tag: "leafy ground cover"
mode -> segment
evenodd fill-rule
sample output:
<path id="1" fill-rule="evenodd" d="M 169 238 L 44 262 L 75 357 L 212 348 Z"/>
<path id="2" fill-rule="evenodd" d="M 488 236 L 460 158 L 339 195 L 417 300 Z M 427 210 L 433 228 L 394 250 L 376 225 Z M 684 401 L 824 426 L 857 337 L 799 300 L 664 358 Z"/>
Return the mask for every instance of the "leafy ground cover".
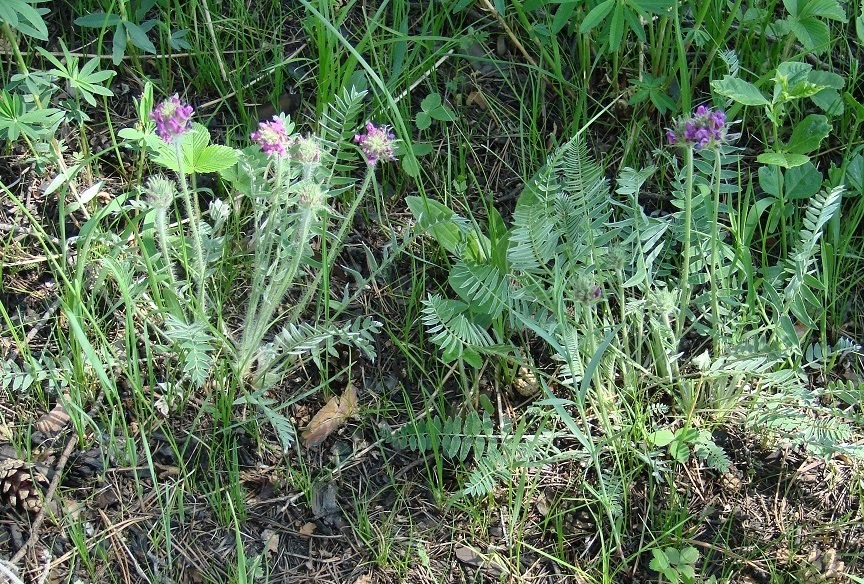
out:
<path id="1" fill-rule="evenodd" d="M 863 83 L 864 9 L 859 1 L 457 0 L 442 2 L 131 0 L 4 1 L 0 6 L 2 64 L 0 198 L 0 572 L 11 582 L 861 582 L 864 539 L 861 492 L 864 301 L 861 224 L 864 213 Z"/>

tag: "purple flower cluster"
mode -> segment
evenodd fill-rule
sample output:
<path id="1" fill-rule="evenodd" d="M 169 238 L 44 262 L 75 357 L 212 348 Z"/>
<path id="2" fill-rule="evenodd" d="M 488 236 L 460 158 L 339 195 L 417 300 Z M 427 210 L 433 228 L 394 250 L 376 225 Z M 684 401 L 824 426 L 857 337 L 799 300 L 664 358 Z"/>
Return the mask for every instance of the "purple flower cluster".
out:
<path id="1" fill-rule="evenodd" d="M 389 161 L 395 161 L 396 157 L 394 152 L 394 148 L 396 143 L 396 138 L 389 127 L 385 125 L 377 128 L 371 121 L 366 123 L 366 133 L 362 134 L 358 134 L 354 136 L 354 141 L 359 144 L 366 157 L 369 166 L 374 166 L 378 160 Z"/>
<path id="2" fill-rule="evenodd" d="M 714 110 L 703 105 L 699 105 L 691 118 L 676 120 L 675 126 L 671 129 L 667 130 L 666 135 L 670 145 L 692 145 L 696 150 L 716 145 L 723 142 L 726 137 L 726 115 L 721 109 Z"/>
<path id="3" fill-rule="evenodd" d="M 272 120 L 260 122 L 258 130 L 249 136 L 252 140 L 259 144 L 263 152 L 269 155 L 274 154 L 280 157 L 286 157 L 289 149 L 292 145 L 282 118 L 274 116 Z"/>
<path id="4" fill-rule="evenodd" d="M 175 136 L 179 136 L 192 128 L 191 119 L 194 110 L 191 105 L 181 102 L 178 95 L 174 94 L 171 98 L 162 101 L 150 112 L 150 119 L 156 123 L 156 132 L 159 137 L 166 142 L 171 142 Z"/>

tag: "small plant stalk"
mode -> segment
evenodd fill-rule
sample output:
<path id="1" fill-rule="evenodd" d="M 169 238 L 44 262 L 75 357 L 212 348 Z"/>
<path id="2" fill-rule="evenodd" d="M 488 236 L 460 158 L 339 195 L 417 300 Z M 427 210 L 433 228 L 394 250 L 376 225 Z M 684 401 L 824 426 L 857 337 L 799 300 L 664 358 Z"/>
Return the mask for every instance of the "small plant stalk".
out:
<path id="1" fill-rule="evenodd" d="M 206 312 L 205 285 L 206 268 L 201 235 L 199 228 L 199 216 L 193 203 L 190 191 L 183 167 L 183 152 L 180 138 L 173 141 L 178 167 L 178 176 L 180 184 L 180 188 L 190 226 L 195 254 L 196 268 L 195 273 L 198 295 L 199 306 L 202 314 Z"/>
<path id="2" fill-rule="evenodd" d="M 679 311 L 676 323 L 676 337 L 680 341 L 684 328 L 690 296 L 689 275 L 691 248 L 692 206 L 692 196 L 694 176 L 694 149 L 692 145 L 688 145 L 684 150 L 685 158 L 686 175 L 684 189 L 684 235 L 680 287 L 680 300 Z"/>
<path id="3" fill-rule="evenodd" d="M 163 260 L 168 270 L 169 275 L 169 279 L 171 283 L 172 289 L 177 290 L 178 284 L 175 274 L 168 241 L 167 226 L 167 214 L 165 209 L 159 208 L 156 214 L 155 222 L 159 246 L 163 255 Z"/>
<path id="4" fill-rule="evenodd" d="M 713 218 L 711 232 L 711 247 L 710 278 L 715 354 L 720 354 L 723 350 L 723 332 L 720 317 L 718 293 L 718 283 L 717 279 L 718 269 L 719 227 L 720 185 L 721 153 L 717 148 L 715 155 L 713 190 Z"/>

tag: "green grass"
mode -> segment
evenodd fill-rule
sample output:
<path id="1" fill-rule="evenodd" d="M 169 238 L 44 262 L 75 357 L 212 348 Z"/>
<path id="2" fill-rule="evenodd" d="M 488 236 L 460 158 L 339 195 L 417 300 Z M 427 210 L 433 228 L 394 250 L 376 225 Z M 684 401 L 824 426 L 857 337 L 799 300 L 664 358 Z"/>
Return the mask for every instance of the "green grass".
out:
<path id="1" fill-rule="evenodd" d="M 862 426 L 856 401 L 864 388 L 861 349 L 831 355 L 841 338 L 862 344 L 862 237 L 860 58 L 856 2 L 845 6 L 846 22 L 822 13 L 806 22 L 828 35 L 824 47 L 775 28 L 792 3 L 684 2 L 635 13 L 634 3 L 516 1 L 467 3 L 329 2 L 158 1 L 143 15 L 134 15 L 141 2 L 69 0 L 46 7 L 47 38 L 28 36 L 26 7 L 16 23 L 6 23 L 0 137 L 9 170 L 0 174 L 0 349 L 0 437 L 21 460 L 56 462 L 56 446 L 30 443 L 38 416 L 63 402 L 78 450 L 98 449 L 105 463 L 98 480 L 122 494 L 120 504 L 100 508 L 88 483 L 61 482 L 61 500 L 81 507 L 40 528 L 39 547 L 56 540 L 65 560 L 53 569 L 74 579 L 118 581 L 163 577 L 219 582 L 310 581 L 323 569 L 335 581 L 525 581 L 563 576 L 581 582 L 666 581 L 649 565 L 659 550 L 697 549 L 696 582 L 738 582 L 745 576 L 780 582 L 802 575 L 833 544 L 851 578 L 862 574 L 856 495 Z M 300 97 L 290 116 L 298 135 L 325 137 L 336 157 L 308 175 L 326 189 L 326 207 L 311 207 L 297 170 L 284 194 L 259 171 L 276 166 L 250 149 L 236 172 L 199 172 L 169 201 L 163 235 L 146 178 L 158 173 L 177 179 L 128 129 L 146 130 L 148 109 L 134 106 L 149 81 L 156 101 L 179 92 L 216 144 L 246 149 L 257 120 L 252 104 L 276 104 L 286 91 Z M 831 132 L 807 153 L 826 190 L 847 184 L 838 212 L 814 229 L 818 200 L 770 195 L 760 154 L 782 149 L 799 123 L 811 114 L 825 114 Z M 690 230 L 683 229 L 686 170 L 682 151 L 666 148 L 665 130 L 699 103 L 724 108 L 740 134 L 727 158 L 715 215 L 709 158 L 697 161 Z M 761 107 L 728 101 L 710 83 L 736 73 L 772 99 L 775 69 L 786 60 L 841 75 L 843 112 L 824 112 L 808 97 L 788 102 L 776 127 Z M 555 195 L 553 221 L 592 179 L 585 158 L 544 184 L 541 169 L 578 133 L 609 184 L 608 196 L 569 216 L 573 225 L 535 268 L 518 262 L 518 246 L 550 236 L 554 223 L 522 189 Z M 98 54 L 97 69 L 116 72 L 95 108 L 51 79 L 36 92 L 15 76 L 54 68 L 37 46 L 64 60 L 59 38 L 83 64 Z M 118 67 L 111 60 L 115 28 L 83 28 L 74 19 L 98 12 L 113 13 L 134 24 L 157 20 L 147 34 L 157 53 L 128 44 Z M 390 125 L 400 140 L 399 162 L 368 169 L 352 139 L 367 120 Z M 321 447 L 306 448 L 300 430 L 350 383 L 358 388 L 358 407 L 339 418 Z M 706 447 L 720 448 L 743 478 L 737 490 L 722 486 L 727 474 Z M 454 118 L 421 122 L 422 101 L 434 93 Z M 413 216 L 405 197 L 440 202 L 439 215 Z M 828 381 L 853 380 L 846 401 L 825 394 Z M 398 448 L 399 428 L 413 430 L 424 448 Z M 42 125 L 48 107 L 66 112 L 68 125 Z M 429 317 L 434 294 L 458 316 Z M 493 430 L 470 427 L 471 412 L 488 413 Z M 515 385 L 529 374 L 540 392 L 523 397 Z M 185 28 L 190 49 L 171 49 L 171 35 Z M 217 198 L 231 211 L 223 224 L 208 207 Z M 442 353 L 441 324 L 460 351 Z M 264 532 L 279 536 L 279 551 L 264 550 Z M 37 573 L 37 563 L 21 560 L 19 576 Z M 26 116 L 10 111 L 11 95 L 20 96 Z M 332 485 L 336 502 L 321 503 L 323 484 Z M 656 168 L 641 185 L 630 169 Z M 0 542 L 3 561 L 17 551 Z"/>

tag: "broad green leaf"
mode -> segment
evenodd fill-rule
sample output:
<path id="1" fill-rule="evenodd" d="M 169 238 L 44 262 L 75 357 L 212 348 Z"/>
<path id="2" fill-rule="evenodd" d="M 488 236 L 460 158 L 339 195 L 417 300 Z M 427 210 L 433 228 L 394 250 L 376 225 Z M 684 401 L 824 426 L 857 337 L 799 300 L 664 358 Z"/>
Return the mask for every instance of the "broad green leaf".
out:
<path id="1" fill-rule="evenodd" d="M 789 20 L 788 23 L 789 28 L 807 51 L 813 52 L 818 54 L 823 52 L 828 48 L 830 41 L 830 30 L 827 24 L 813 17 L 804 17 L 796 20 Z"/>
<path id="2" fill-rule="evenodd" d="M 226 169 L 234 165 L 237 161 L 237 151 L 232 148 L 221 145 L 210 145 L 198 152 L 194 159 L 193 166 L 195 172 L 200 173 L 218 172 Z"/>
<path id="3" fill-rule="evenodd" d="M 744 80 L 727 75 L 721 80 L 716 80 L 711 83 L 712 89 L 718 93 L 735 101 L 742 104 L 751 106 L 768 105 L 769 102 L 756 86 Z"/>
<path id="4" fill-rule="evenodd" d="M 786 197 L 789 200 L 808 199 L 820 191 L 822 183 L 823 176 L 810 161 L 803 165 L 792 168 L 785 173 L 784 182 Z"/>
<path id="5" fill-rule="evenodd" d="M 690 448 L 686 443 L 676 440 L 669 444 L 669 453 L 673 460 L 684 464 L 690 457 Z"/>
<path id="6" fill-rule="evenodd" d="M 788 152 L 795 154 L 807 154 L 817 149 L 821 143 L 830 133 L 831 127 L 827 119 L 824 115 L 814 114 L 810 114 L 803 120 L 795 125 L 792 135 L 789 140 L 787 147 Z"/>
<path id="7" fill-rule="evenodd" d="M 861 44 L 864 44 L 864 4 L 862 4 L 861 9 L 861 15 L 857 16 L 855 22 L 856 28 L 856 32 L 858 39 Z"/>
<path id="8" fill-rule="evenodd" d="M 637 37 L 641 43 L 647 42 L 646 34 L 640 16 L 636 11 L 630 10 L 625 10 L 625 19 L 629 27 Z"/>
<path id="9" fill-rule="evenodd" d="M 415 120 L 415 124 L 418 129 L 422 131 L 428 129 L 431 125 L 431 117 L 426 111 L 420 111 L 416 116 Z"/>
<path id="10" fill-rule="evenodd" d="M 785 168 L 793 168 L 805 164 L 810 160 L 808 156 L 800 154 L 785 152 L 767 152 L 757 156 L 757 161 L 762 164 L 778 166 Z"/>
<path id="11" fill-rule="evenodd" d="M 456 120 L 456 116 L 452 109 L 445 106 L 442 106 L 438 108 L 429 112 L 431 117 L 439 121 L 447 122 L 451 122 Z"/>
<path id="12" fill-rule="evenodd" d="M 421 109 L 425 112 L 429 112 L 441 106 L 442 101 L 441 96 L 437 93 L 431 93 L 422 100 L 421 105 Z"/>
<path id="13" fill-rule="evenodd" d="M 147 36 L 145 31 L 142 27 L 130 22 L 124 22 L 129 36 L 129 42 L 135 46 L 149 53 L 154 54 L 156 53 L 156 47 Z"/>
<path id="14" fill-rule="evenodd" d="M 806 5 L 805 11 L 808 16 L 823 18 L 843 22 L 847 22 L 846 14 L 841 4 L 836 0 L 810 0 Z"/>
<path id="15" fill-rule="evenodd" d="M 843 114 L 845 110 L 845 106 L 841 95 L 838 90 L 831 88 L 826 88 L 811 97 L 812 102 L 829 116 L 838 116 Z"/>
<path id="16" fill-rule="evenodd" d="M 402 157 L 401 162 L 403 171 L 409 176 L 415 178 L 419 176 L 420 172 L 420 167 L 418 162 L 415 156 L 406 154 L 406 155 Z"/>
<path id="17" fill-rule="evenodd" d="M 126 51 L 127 39 L 126 29 L 122 21 L 117 24 L 117 25 L 113 39 L 112 48 L 112 61 L 115 66 L 119 65 Z"/>
<path id="18" fill-rule="evenodd" d="M 122 20 L 119 15 L 112 14 L 108 14 L 100 12 L 96 12 L 75 19 L 74 23 L 79 26 L 90 28 L 106 28 L 118 25 Z"/>
<path id="19" fill-rule="evenodd" d="M 813 96 L 825 87 L 816 84 L 811 81 L 812 66 L 806 63 L 787 61 L 779 65 L 775 73 L 774 101 L 778 103 Z"/>
<path id="20" fill-rule="evenodd" d="M 672 547 L 668 547 L 664 550 L 668 560 L 671 565 L 676 566 L 681 563 L 680 556 L 678 550 Z"/>
<path id="21" fill-rule="evenodd" d="M 653 445 L 661 448 L 669 445 L 674 439 L 674 433 L 670 429 L 666 428 L 648 434 L 647 439 Z"/>
<path id="22" fill-rule="evenodd" d="M 662 572 L 670 568 L 670 564 L 666 555 L 662 550 L 656 548 L 651 550 L 653 557 L 649 564 L 649 568 L 653 570 L 658 572 Z"/>
<path id="23" fill-rule="evenodd" d="M 556 11 L 552 22 L 551 33 L 555 35 L 559 34 L 566 26 L 570 20 L 577 6 L 577 2 L 565 2 Z"/>
<path id="24" fill-rule="evenodd" d="M 700 555 L 697 549 L 691 546 L 687 546 L 680 551 L 680 563 L 694 565 L 698 560 Z"/>
<path id="25" fill-rule="evenodd" d="M 582 34 L 585 34 L 594 28 L 606 18 L 616 4 L 616 0 L 605 0 L 589 11 L 583 20 L 578 31 Z"/>
<path id="26" fill-rule="evenodd" d="M 405 198 L 408 206 L 421 229 L 426 230 L 431 230 L 439 244 L 452 254 L 457 256 L 459 247 L 465 239 L 464 230 L 455 222 L 458 217 L 451 209 L 441 203 L 431 199 L 425 199 L 420 197 L 410 196 Z"/>
<path id="27" fill-rule="evenodd" d="M 129 127 L 118 130 L 118 136 L 124 140 L 136 142 L 142 139 L 146 135 L 141 130 L 134 128 Z"/>
<path id="28" fill-rule="evenodd" d="M 636 10 L 640 12 L 644 15 L 651 14 L 661 14 L 668 13 L 672 7 L 675 0 L 631 0 L 630 5 L 634 6 Z"/>
<path id="29" fill-rule="evenodd" d="M 774 197 L 779 198 L 781 193 L 780 192 L 778 170 L 769 166 L 761 166 L 758 170 L 758 177 L 759 185 L 764 192 Z"/>
<path id="30" fill-rule="evenodd" d="M 808 73 L 808 78 L 810 82 L 822 87 L 831 88 L 839 90 L 844 88 L 845 83 L 844 78 L 839 74 L 827 71 L 815 70 Z"/>
<path id="31" fill-rule="evenodd" d="M 846 185 L 860 194 L 864 194 L 864 156 L 858 154 L 848 162 L 845 172 L 845 177 Z"/>
<path id="32" fill-rule="evenodd" d="M 428 142 L 415 142 L 411 144 L 411 149 L 415 156 L 425 156 L 429 154 L 433 151 L 433 145 Z"/>
<path id="33" fill-rule="evenodd" d="M 616 52 L 621 45 L 624 39 L 624 13 L 625 9 L 624 5 L 616 2 L 615 8 L 609 23 L 609 48 L 611 52 Z"/>

